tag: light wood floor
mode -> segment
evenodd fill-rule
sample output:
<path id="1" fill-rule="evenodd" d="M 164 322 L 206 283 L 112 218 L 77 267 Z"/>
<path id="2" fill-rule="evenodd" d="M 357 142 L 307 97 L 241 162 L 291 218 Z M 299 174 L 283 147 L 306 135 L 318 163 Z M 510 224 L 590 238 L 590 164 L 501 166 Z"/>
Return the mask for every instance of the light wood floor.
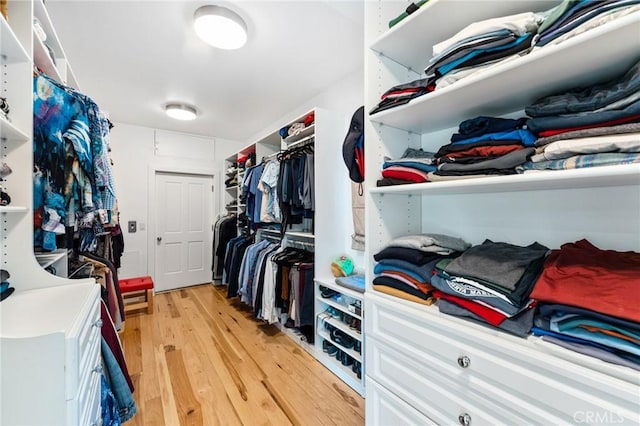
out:
<path id="1" fill-rule="evenodd" d="M 209 284 L 156 295 L 153 315 L 137 314 L 128 316 L 121 337 L 129 370 L 136 389 L 134 393 L 138 412 L 127 425 L 284 425 L 364 425 L 364 400 L 288 337 L 275 328 L 253 319 L 252 313 L 236 300 L 226 300 L 226 290 Z"/>

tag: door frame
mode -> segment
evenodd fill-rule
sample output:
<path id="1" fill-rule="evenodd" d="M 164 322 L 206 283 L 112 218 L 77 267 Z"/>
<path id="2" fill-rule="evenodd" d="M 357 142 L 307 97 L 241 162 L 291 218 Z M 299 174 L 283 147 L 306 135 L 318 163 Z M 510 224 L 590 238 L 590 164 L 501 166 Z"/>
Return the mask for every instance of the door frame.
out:
<path id="1" fill-rule="evenodd" d="M 214 193 L 212 197 L 213 203 L 210 220 L 212 225 L 218 212 L 218 202 L 215 191 L 218 190 L 216 179 L 216 172 L 215 168 L 179 166 L 175 166 L 168 164 L 153 164 L 148 167 L 148 203 L 147 236 L 147 272 L 155 281 L 156 245 L 156 237 L 157 215 L 155 210 L 156 204 L 156 174 L 162 173 L 184 174 L 206 176 L 211 177 L 214 188 Z"/>

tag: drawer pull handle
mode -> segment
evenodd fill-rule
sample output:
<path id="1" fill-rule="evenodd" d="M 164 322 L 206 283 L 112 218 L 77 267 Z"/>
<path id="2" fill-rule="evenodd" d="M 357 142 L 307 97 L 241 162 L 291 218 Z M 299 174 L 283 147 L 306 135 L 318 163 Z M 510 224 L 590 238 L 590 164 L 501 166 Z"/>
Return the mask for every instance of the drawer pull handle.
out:
<path id="1" fill-rule="evenodd" d="M 97 319 L 93 324 L 93 326 L 98 328 L 102 327 L 103 323 L 102 319 Z"/>
<path id="2" fill-rule="evenodd" d="M 96 366 L 93 370 L 93 372 L 98 373 L 98 374 L 102 373 L 103 369 L 103 366 L 100 364 Z"/>
<path id="3" fill-rule="evenodd" d="M 461 426 L 470 426 L 471 422 L 471 417 L 469 414 L 465 413 L 459 415 L 458 420 Z"/>
<path id="4" fill-rule="evenodd" d="M 470 364 L 470 358 L 467 356 L 459 356 L 457 360 L 458 365 L 462 368 L 467 368 Z"/>

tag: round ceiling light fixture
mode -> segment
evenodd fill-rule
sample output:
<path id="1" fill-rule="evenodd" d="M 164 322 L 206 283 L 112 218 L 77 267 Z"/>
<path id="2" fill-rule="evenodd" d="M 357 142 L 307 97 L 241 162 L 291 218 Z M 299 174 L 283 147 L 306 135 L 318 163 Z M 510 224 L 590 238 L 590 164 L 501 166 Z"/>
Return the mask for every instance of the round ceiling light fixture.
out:
<path id="1" fill-rule="evenodd" d="M 195 108 L 191 106 L 183 104 L 173 103 L 165 105 L 165 111 L 168 116 L 175 119 L 187 121 L 188 120 L 193 120 L 197 117 L 197 112 Z"/>
<path id="2" fill-rule="evenodd" d="M 224 7 L 213 5 L 206 5 L 197 9 L 194 15 L 194 27 L 198 36 L 209 45 L 222 49 L 229 50 L 237 49 L 243 46 L 247 40 L 247 26 L 243 19 L 236 13 Z"/>

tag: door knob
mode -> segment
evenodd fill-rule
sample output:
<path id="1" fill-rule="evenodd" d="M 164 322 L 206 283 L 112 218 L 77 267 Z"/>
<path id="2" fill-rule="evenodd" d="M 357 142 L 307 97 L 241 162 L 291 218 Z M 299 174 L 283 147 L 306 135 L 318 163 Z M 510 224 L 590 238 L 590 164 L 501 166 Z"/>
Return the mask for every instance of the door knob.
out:
<path id="1" fill-rule="evenodd" d="M 160 243 L 161 243 L 162 239 L 162 237 L 157 237 L 157 242 Z"/>

